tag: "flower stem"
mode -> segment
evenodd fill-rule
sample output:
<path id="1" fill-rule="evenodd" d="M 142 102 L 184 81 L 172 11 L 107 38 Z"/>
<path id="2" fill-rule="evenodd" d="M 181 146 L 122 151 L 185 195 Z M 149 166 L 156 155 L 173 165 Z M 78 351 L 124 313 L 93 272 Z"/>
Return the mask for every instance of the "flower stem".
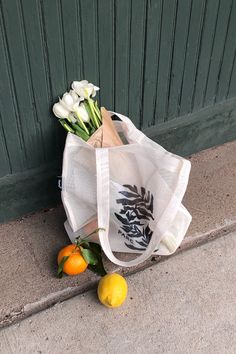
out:
<path id="1" fill-rule="evenodd" d="M 98 117 L 101 122 L 102 122 L 102 118 L 100 110 L 98 106 L 97 101 L 95 101 L 95 106 L 94 104 L 95 109 L 95 113 L 96 112 Z"/>
<path id="2" fill-rule="evenodd" d="M 96 127 L 99 128 L 100 125 L 99 124 L 95 113 L 94 102 L 93 100 L 89 98 L 88 101 L 89 107 L 91 111 Z"/>
<path id="3" fill-rule="evenodd" d="M 80 137 L 84 140 L 86 141 L 88 140 L 90 136 L 77 124 L 72 123 L 72 126 L 75 130 L 75 134 Z"/>
<path id="4" fill-rule="evenodd" d="M 92 127 L 95 127 L 96 126 L 92 112 L 90 107 L 86 99 L 84 102 L 84 106 L 88 114 L 91 119 L 92 125 Z"/>
<path id="5" fill-rule="evenodd" d="M 88 235 L 82 238 L 80 238 L 80 236 L 77 237 L 75 243 L 78 248 L 83 242 L 94 234 L 101 230 L 105 231 L 105 229 L 103 228 L 98 228 L 96 229 Z"/>
<path id="6" fill-rule="evenodd" d="M 92 125 L 90 120 L 89 119 L 88 123 L 91 129 L 92 127 L 93 129 L 93 125 Z"/>
<path id="7" fill-rule="evenodd" d="M 86 126 L 83 121 L 78 112 L 76 112 L 76 114 L 83 128 L 88 135 L 89 135 L 89 132 Z"/>
<path id="8" fill-rule="evenodd" d="M 59 119 L 60 124 L 64 127 L 64 129 L 71 133 L 75 133 L 75 131 L 69 126 L 70 125 L 66 123 L 64 119 Z"/>

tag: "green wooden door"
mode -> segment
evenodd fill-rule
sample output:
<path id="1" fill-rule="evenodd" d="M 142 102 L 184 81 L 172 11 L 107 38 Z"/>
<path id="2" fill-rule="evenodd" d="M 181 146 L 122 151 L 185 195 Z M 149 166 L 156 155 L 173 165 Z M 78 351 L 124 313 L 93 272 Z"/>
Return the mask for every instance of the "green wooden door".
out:
<path id="1" fill-rule="evenodd" d="M 184 156 L 236 138 L 236 64 L 235 60 L 236 40 L 236 0 L 38 0 L 0 0 L 0 44 L 1 48 L 0 79 L 0 220 L 4 221 L 55 204 L 59 199 L 57 177 L 61 171 L 61 162 L 65 133 L 51 113 L 51 108 L 57 97 L 67 90 L 73 80 L 86 79 L 101 87 L 100 103 L 108 108 L 129 116 L 145 133 L 168 149 Z"/>

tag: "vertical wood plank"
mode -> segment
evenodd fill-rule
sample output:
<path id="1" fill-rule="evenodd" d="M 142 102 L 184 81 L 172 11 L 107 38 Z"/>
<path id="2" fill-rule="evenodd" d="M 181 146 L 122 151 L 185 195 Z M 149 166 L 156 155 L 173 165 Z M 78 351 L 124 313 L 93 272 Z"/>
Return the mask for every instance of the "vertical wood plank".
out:
<path id="1" fill-rule="evenodd" d="M 178 116 L 179 109 L 179 105 L 181 90 L 181 86 L 184 69 L 185 57 L 187 46 L 187 40 L 190 20 L 191 8 L 191 1 L 179 0 L 178 4 L 175 33 L 174 47 L 173 51 L 172 66 L 170 81 L 169 95 L 168 104 L 168 110 L 167 114 L 169 120 Z"/>
<path id="2" fill-rule="evenodd" d="M 143 118 L 142 123 L 142 128 L 145 128 L 154 125 L 155 120 L 154 111 L 156 104 L 157 77 L 160 42 L 162 6 L 162 0 L 156 1 L 148 1 L 147 18 L 147 25 L 146 42 L 143 84 L 142 114 Z"/>
<path id="3" fill-rule="evenodd" d="M 22 131 L 21 129 L 19 111 L 15 96 L 14 82 L 9 52 L 9 45 L 6 36 L 5 22 L 3 17 L 2 8 L 0 5 L 0 50 L 1 54 L 0 77 L 0 101 L 1 123 L 1 146 L 2 144 L 1 153 L 2 162 L 0 165 L 0 171 L 1 175 L 8 173 L 15 173 L 24 170 L 25 166 L 25 146 Z"/>
<path id="4" fill-rule="evenodd" d="M 101 88 L 100 95 L 101 104 L 109 109 L 113 110 L 114 106 L 114 68 L 115 64 L 114 41 L 114 0 L 98 0 L 98 35 L 96 39 L 98 42 L 99 54 L 99 62 L 100 84 Z"/>
<path id="5" fill-rule="evenodd" d="M 129 80 L 129 107 L 128 111 L 130 117 L 137 127 L 141 127 L 141 120 L 142 98 L 143 71 L 144 69 L 145 44 L 146 24 L 146 0 L 136 0 L 132 1 L 131 12 L 131 24 L 130 32 L 131 30 L 130 45 L 130 57 Z"/>
<path id="6" fill-rule="evenodd" d="M 22 3 L 22 14 L 24 23 L 26 40 L 27 42 L 27 48 L 29 59 L 29 67 L 32 83 L 32 94 L 35 104 L 35 108 L 40 126 L 40 131 L 43 144 L 39 148 L 44 152 L 44 162 L 55 160 L 56 151 L 55 148 L 55 140 L 54 127 L 56 122 L 51 112 L 52 98 L 48 75 L 48 63 L 46 59 L 45 60 L 43 31 L 42 27 L 43 25 L 40 12 L 40 8 L 37 0 L 24 0 Z"/>
<path id="7" fill-rule="evenodd" d="M 21 3 L 15 0 L 9 1 L 4 0 L 2 3 L 2 7 L 6 28 L 6 35 L 9 46 L 9 52 L 11 59 L 12 76 L 14 79 L 14 90 L 20 119 L 19 121 L 24 139 L 25 147 L 26 161 L 28 168 L 32 168 L 41 164 L 43 160 L 43 154 L 41 148 L 40 149 L 42 143 L 40 131 L 40 124 L 35 107 L 35 102 L 32 93 L 32 80 L 29 65 L 29 57 L 25 35 L 24 27 L 21 9 Z"/>
<path id="8" fill-rule="evenodd" d="M 231 98 L 236 96 L 236 52 L 235 50 L 234 56 L 232 69 L 230 77 L 229 85 L 228 87 L 227 98 Z"/>
<path id="9" fill-rule="evenodd" d="M 83 58 L 84 78 L 98 86 L 100 85 L 99 72 L 98 42 L 98 30 L 97 15 L 98 17 L 97 8 L 97 0 L 87 0 L 85 1 L 80 1 L 80 16 L 79 21 L 81 21 L 82 42 L 83 48 Z"/>
<path id="10" fill-rule="evenodd" d="M 5 134 L 2 123 L 2 118 L 0 113 L 0 178 L 4 176 L 12 173 L 11 163 L 9 153 L 7 150 L 7 143 L 6 139 Z"/>
<path id="11" fill-rule="evenodd" d="M 45 27 L 45 41 L 46 51 L 48 55 L 49 67 L 49 72 L 51 84 L 52 95 L 54 99 L 59 96 L 66 91 L 67 87 L 67 78 L 65 57 L 65 53 L 64 42 L 62 33 L 61 12 L 61 5 L 60 1 L 56 0 L 44 1 L 40 0 L 41 4 L 42 14 Z"/>
<path id="12" fill-rule="evenodd" d="M 57 0 L 44 1 L 40 0 L 40 8 L 43 24 L 44 48 L 45 58 L 48 63 L 47 73 L 48 75 L 49 85 L 52 99 L 52 103 L 56 102 L 61 95 L 67 90 L 69 85 L 67 79 L 66 65 L 62 21 L 62 11 L 61 2 Z M 62 156 L 63 144 L 65 137 L 65 133 L 57 121 L 56 117 L 52 116 L 53 122 L 53 130 L 56 142 L 54 147 L 57 156 Z M 52 110 L 52 104 L 50 108 Z"/>
<path id="13" fill-rule="evenodd" d="M 68 89 L 69 90 L 72 81 L 77 81 L 82 80 L 83 73 L 82 64 L 81 45 L 81 41 L 80 24 L 78 20 L 79 4 L 78 0 L 61 0 L 61 8 L 62 34 L 62 38 L 64 42 L 65 56 L 66 73 Z"/>
<path id="14" fill-rule="evenodd" d="M 234 58 L 234 54 L 236 49 L 236 1 L 233 1 L 232 7 L 229 20 L 227 35 L 223 53 L 223 57 L 220 69 L 218 83 L 217 81 L 216 99 L 216 103 L 226 99 L 231 75 Z"/>
<path id="15" fill-rule="evenodd" d="M 120 0 L 115 2 L 115 54 L 114 52 L 115 60 L 115 75 L 114 79 L 115 89 L 115 101 L 114 103 L 116 111 L 128 115 L 128 98 L 129 76 L 129 66 L 130 30 L 130 20 L 131 0 Z"/>
<path id="16" fill-rule="evenodd" d="M 155 115 L 156 123 L 160 123 L 164 121 L 166 117 L 168 107 L 167 106 L 168 102 L 169 90 L 169 84 L 171 69 L 172 58 L 174 38 L 175 26 L 176 15 L 177 7 L 177 1 L 169 0 L 165 0 L 163 3 L 163 7 L 161 29 L 160 46 L 159 57 L 158 72 L 157 85 L 156 100 Z"/>
<path id="17" fill-rule="evenodd" d="M 193 0 L 190 22 L 186 52 L 185 65 L 182 81 L 182 84 L 180 102 L 179 115 L 183 115 L 187 113 L 191 112 L 192 106 L 192 102 L 195 85 L 195 80 L 197 67 L 198 57 L 198 53 L 200 45 L 205 9 L 205 0 Z"/>
<path id="18" fill-rule="evenodd" d="M 209 66 L 211 62 L 211 54 L 214 38 L 218 14 L 219 2 L 218 0 L 208 0 L 205 11 L 206 12 L 203 30 L 202 39 L 200 50 L 198 64 L 198 68 L 197 72 L 195 89 L 193 103 L 193 111 L 197 110 L 203 106 L 205 88 L 207 80 Z"/>
<path id="19" fill-rule="evenodd" d="M 223 0 L 225 1 L 220 1 L 220 5 L 218 14 L 217 25 L 216 25 L 214 41 L 211 56 L 211 60 L 209 69 L 207 82 L 205 91 L 204 104 L 205 106 L 209 105 L 214 104 L 219 72 L 220 72 L 220 68 L 223 56 L 224 47 L 228 28 L 229 20 L 230 13 L 232 4 L 232 0 Z"/>

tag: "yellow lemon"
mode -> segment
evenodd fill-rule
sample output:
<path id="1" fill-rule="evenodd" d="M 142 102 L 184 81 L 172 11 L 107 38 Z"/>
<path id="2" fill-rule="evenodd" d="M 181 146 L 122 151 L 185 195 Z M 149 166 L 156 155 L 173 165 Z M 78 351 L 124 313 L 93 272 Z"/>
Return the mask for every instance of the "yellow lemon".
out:
<path id="1" fill-rule="evenodd" d="M 128 287 L 125 278 L 120 275 L 116 273 L 111 273 L 113 274 L 108 274 L 101 278 L 99 282 L 97 291 L 100 302 L 104 305 L 111 308 L 115 307 L 119 307 L 125 300 L 127 295 Z"/>

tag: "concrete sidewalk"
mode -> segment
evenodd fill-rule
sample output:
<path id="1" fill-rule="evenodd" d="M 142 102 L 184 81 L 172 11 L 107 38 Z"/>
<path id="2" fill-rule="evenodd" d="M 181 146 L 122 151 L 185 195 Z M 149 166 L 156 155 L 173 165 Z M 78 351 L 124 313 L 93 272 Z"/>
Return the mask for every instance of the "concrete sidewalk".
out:
<path id="1" fill-rule="evenodd" d="M 62 206 L 55 209 L 44 211 L 22 219 L 0 225 L 0 239 L 1 243 L 0 252 L 0 282 L 1 286 L 0 297 L 0 327 L 10 324 L 49 306 L 78 294 L 95 286 L 98 279 L 94 274 L 88 271 L 76 277 L 65 277 L 60 280 L 56 278 L 56 256 L 60 248 L 66 245 L 69 241 L 63 227 L 65 216 Z M 181 246 L 181 250 L 194 246 L 200 243 L 229 232 L 236 228 L 236 195 L 235 191 L 236 167 L 236 142 L 231 142 L 218 147 L 203 151 L 190 157 L 192 168 L 189 185 L 184 201 L 185 205 L 194 217 L 186 238 Z M 158 262 L 160 258 L 148 261 L 139 267 L 124 270 L 130 274 Z M 116 269 L 114 265 L 106 262 L 107 271 Z M 128 256 L 122 255 L 123 258 Z"/>
<path id="2" fill-rule="evenodd" d="M 17 324 L 0 331 L 0 354 L 32 354 L 36 353 L 47 354 L 65 353 L 138 354 L 166 353 L 177 354 L 236 354 L 236 256 L 236 233 L 233 233 L 188 251 L 127 278 L 129 289 L 128 297 L 123 306 L 117 309 L 108 309 L 99 304 L 94 290 L 75 297 L 63 303 L 58 304 Z"/>

